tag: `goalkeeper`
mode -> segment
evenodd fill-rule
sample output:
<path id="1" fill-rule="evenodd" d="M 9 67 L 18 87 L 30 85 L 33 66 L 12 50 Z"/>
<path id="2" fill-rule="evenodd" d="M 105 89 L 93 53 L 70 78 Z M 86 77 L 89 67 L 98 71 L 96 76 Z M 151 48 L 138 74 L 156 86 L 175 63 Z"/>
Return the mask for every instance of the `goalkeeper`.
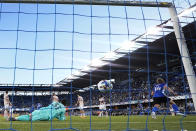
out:
<path id="1" fill-rule="evenodd" d="M 52 102 L 49 106 L 45 107 L 43 107 L 38 110 L 33 111 L 32 113 L 27 115 L 23 115 L 13 118 L 10 117 L 9 120 L 16 121 L 42 121 L 53 120 L 51 119 L 56 118 L 60 120 L 65 120 L 65 112 L 66 110 L 64 105 L 58 102 Z"/>

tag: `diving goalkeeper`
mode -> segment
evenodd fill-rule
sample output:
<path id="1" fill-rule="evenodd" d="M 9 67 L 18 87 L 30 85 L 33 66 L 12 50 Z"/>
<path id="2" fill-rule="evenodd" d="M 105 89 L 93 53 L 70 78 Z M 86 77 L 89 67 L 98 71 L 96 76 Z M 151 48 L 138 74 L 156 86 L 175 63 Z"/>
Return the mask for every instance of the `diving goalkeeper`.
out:
<path id="1" fill-rule="evenodd" d="M 42 121 L 53 120 L 51 119 L 56 118 L 60 120 L 65 120 L 65 112 L 66 110 L 64 105 L 58 102 L 52 102 L 49 106 L 40 108 L 39 110 L 36 110 L 31 113 L 27 115 L 22 115 L 14 118 L 10 117 L 9 120 L 16 121 Z"/>

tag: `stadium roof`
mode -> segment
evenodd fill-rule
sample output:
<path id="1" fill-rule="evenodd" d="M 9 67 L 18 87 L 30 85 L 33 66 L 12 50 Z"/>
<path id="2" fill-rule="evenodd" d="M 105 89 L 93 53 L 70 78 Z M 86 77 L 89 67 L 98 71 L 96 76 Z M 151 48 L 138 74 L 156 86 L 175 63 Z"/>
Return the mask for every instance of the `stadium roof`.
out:
<path id="1" fill-rule="evenodd" d="M 136 38 L 131 41 L 128 41 L 122 44 L 124 45 L 112 52 L 105 54 L 105 56 L 99 59 L 92 60 L 91 64 L 76 72 L 66 78 L 57 84 L 64 84 L 70 86 L 70 82 L 74 86 L 79 87 L 96 84 L 100 80 L 113 78 L 115 74 L 121 74 L 128 71 L 135 72 L 133 71 L 147 72 L 147 70 L 153 71 L 160 70 L 157 66 L 159 67 L 162 62 L 162 65 L 166 55 L 169 57 L 179 56 L 179 51 L 174 33 L 172 24 L 170 19 L 161 24 L 149 29 L 143 34 Z M 194 26 L 195 22 L 191 23 L 191 22 L 181 20 L 181 25 L 184 26 L 184 31 L 187 43 L 193 45 L 195 37 L 195 30 Z M 196 4 L 178 14 L 178 17 L 188 18 L 195 19 L 188 15 L 196 9 Z M 175 58 L 180 65 L 180 58 Z M 189 48 L 190 52 L 194 52 L 190 49 L 195 49 L 190 47 Z M 149 70 L 147 68 L 149 63 Z M 84 85 L 80 83 L 85 83 Z M 129 63 L 130 65 L 130 70 L 129 67 Z"/>
<path id="2" fill-rule="evenodd" d="M 168 68 L 175 66 L 181 65 L 180 56 L 179 51 L 174 32 L 172 32 L 165 36 L 160 38 L 153 42 L 149 42 L 148 45 L 148 53 L 147 52 L 147 47 L 145 46 L 140 48 L 135 51 L 134 51 L 129 54 L 123 52 L 119 54 L 125 54 L 124 56 L 117 59 L 113 61 L 109 61 L 109 64 L 99 67 L 94 70 L 82 71 L 87 74 L 76 78 L 78 79 L 72 79 L 72 82 L 71 82 L 67 82 L 66 86 L 70 86 L 70 83 L 72 83 L 73 88 L 74 87 L 81 88 L 87 87 L 91 85 L 97 84 L 100 80 L 114 78 L 118 78 L 116 77 L 121 76 L 121 78 L 125 75 L 125 81 L 128 77 L 127 74 L 129 74 L 128 71 L 133 72 L 137 72 L 138 75 L 139 73 L 143 75 L 148 72 L 153 73 L 151 72 L 156 72 L 165 71 L 165 62 L 164 64 L 165 55 L 167 56 L 168 66 Z M 183 29 L 187 43 L 191 56 L 194 65 L 196 62 L 196 41 L 195 43 L 196 37 L 196 22 L 193 22 L 184 27 Z M 147 69 L 148 65 L 149 63 L 149 69 Z M 165 54 L 165 49 L 166 49 L 166 53 L 168 54 Z M 164 48 L 165 45 L 166 48 Z M 149 55 L 148 57 L 147 54 Z"/>

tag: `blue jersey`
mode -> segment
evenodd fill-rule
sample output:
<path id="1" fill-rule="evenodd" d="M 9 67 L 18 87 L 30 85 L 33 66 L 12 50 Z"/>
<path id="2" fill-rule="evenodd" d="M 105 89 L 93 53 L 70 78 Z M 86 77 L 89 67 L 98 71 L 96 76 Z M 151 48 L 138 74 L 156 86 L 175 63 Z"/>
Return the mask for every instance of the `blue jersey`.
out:
<path id="1" fill-rule="evenodd" d="M 154 87 L 153 91 L 154 93 L 153 97 L 165 97 L 164 90 L 164 88 L 165 84 L 156 84 Z"/>

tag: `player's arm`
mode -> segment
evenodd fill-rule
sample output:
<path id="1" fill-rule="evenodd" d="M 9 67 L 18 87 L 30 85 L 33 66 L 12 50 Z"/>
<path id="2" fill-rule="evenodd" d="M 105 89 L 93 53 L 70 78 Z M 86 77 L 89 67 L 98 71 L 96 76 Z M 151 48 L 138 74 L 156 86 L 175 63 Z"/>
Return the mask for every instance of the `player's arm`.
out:
<path id="1" fill-rule="evenodd" d="M 151 96 L 155 95 L 154 94 L 154 88 L 151 93 Z"/>
<path id="2" fill-rule="evenodd" d="M 56 117 L 58 120 L 65 120 L 65 115 L 63 111 L 61 114 Z"/>
<path id="3" fill-rule="evenodd" d="M 79 103 L 79 100 L 78 99 L 75 105 L 76 107 Z"/>
<path id="4" fill-rule="evenodd" d="M 65 114 L 66 110 L 64 106 L 62 105 L 60 105 L 59 113 L 61 113 L 55 117 L 59 120 L 65 120 Z"/>
<path id="5" fill-rule="evenodd" d="M 164 89 L 168 91 L 174 95 L 176 95 L 176 93 L 170 88 L 166 85 L 165 84 Z"/>

